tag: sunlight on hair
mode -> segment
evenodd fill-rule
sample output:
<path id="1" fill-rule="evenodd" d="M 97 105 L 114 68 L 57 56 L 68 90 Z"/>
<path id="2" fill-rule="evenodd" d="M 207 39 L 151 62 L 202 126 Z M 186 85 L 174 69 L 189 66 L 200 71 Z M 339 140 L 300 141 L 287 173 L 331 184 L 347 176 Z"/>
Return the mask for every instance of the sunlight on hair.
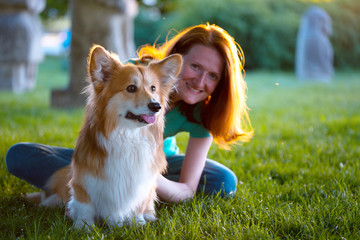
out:
<path id="1" fill-rule="evenodd" d="M 247 85 L 244 79 L 245 72 L 244 69 L 245 59 L 243 51 L 241 47 L 227 31 L 214 24 L 207 23 L 189 27 L 179 32 L 172 28 L 167 35 L 165 43 L 161 44 L 145 45 L 139 49 L 138 54 L 140 58 L 161 59 L 172 54 L 177 53 L 184 55 L 194 46 L 198 44 L 211 47 L 217 50 L 224 60 L 225 69 L 223 75 L 222 84 L 218 86 L 211 98 L 204 102 L 202 107 L 201 120 L 204 127 L 208 129 L 217 144 L 224 149 L 229 149 L 231 145 L 241 142 L 247 142 L 253 137 L 253 132 L 248 113 L 249 110 L 246 103 Z"/>

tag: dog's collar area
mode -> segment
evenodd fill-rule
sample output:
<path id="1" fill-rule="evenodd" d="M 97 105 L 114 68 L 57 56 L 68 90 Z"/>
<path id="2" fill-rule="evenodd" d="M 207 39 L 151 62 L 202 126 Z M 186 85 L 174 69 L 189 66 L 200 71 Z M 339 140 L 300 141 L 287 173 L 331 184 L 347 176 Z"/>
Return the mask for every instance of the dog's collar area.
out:
<path id="1" fill-rule="evenodd" d="M 155 122 L 156 118 L 155 115 L 144 115 L 146 114 L 137 115 L 131 112 L 127 112 L 126 116 L 125 117 L 126 119 L 135 120 L 139 122 L 147 124 L 151 124 Z"/>

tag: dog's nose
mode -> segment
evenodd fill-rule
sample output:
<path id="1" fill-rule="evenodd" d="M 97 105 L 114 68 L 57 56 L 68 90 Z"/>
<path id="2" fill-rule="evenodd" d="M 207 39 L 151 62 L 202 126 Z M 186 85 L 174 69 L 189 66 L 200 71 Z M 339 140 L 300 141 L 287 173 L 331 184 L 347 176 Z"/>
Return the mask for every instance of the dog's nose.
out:
<path id="1" fill-rule="evenodd" d="M 161 108 L 161 107 L 160 103 L 156 102 L 152 102 L 148 104 L 148 108 L 153 112 L 158 112 Z"/>

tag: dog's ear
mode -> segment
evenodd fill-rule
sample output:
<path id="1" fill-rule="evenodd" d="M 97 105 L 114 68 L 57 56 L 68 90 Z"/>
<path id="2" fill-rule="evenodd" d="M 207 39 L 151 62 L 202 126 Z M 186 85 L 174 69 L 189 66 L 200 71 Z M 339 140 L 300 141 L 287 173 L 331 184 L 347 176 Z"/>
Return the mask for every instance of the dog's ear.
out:
<path id="1" fill-rule="evenodd" d="M 115 61 L 109 52 L 105 50 L 102 46 L 96 45 L 94 45 L 91 49 L 89 54 L 88 61 L 88 71 L 90 75 L 90 81 L 94 83 L 99 83 L 108 81 L 111 71 L 112 68 Z"/>
<path id="2" fill-rule="evenodd" d="M 182 64 L 182 56 L 179 54 L 174 54 L 172 55 L 171 55 L 159 62 L 153 63 L 150 64 L 150 66 L 156 69 L 160 70 L 160 71 L 162 75 L 161 80 L 162 78 L 162 84 L 166 86 L 170 85 L 171 87 L 177 81 L 176 77 L 177 77 L 181 70 Z"/>

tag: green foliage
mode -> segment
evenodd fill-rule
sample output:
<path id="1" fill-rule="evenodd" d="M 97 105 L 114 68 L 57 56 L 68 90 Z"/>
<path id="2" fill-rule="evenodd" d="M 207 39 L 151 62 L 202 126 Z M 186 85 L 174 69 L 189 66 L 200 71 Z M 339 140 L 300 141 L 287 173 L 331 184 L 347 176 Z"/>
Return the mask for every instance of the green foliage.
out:
<path id="1" fill-rule="evenodd" d="M 242 47 L 245 53 L 247 69 L 255 68 L 268 68 L 287 69 L 291 67 L 292 54 L 296 46 L 290 41 L 278 41 L 291 36 L 296 36 L 296 27 L 298 24 L 294 19 L 294 15 L 293 11 L 286 11 L 286 7 L 285 3 L 278 1 L 254 1 L 234 0 L 218 1 L 214 0 L 208 1 L 184 1 L 180 4 L 175 14 L 169 17 L 164 28 L 173 27 L 179 29 L 196 24 L 208 22 L 212 24 L 216 24 L 222 27 L 229 32 Z M 185 7 L 191 4 L 191 8 Z"/>
<path id="2" fill-rule="evenodd" d="M 324 9 L 328 12 L 332 19 L 333 29 L 332 43 L 333 43 L 335 59 L 335 64 L 340 68 L 348 68 L 357 69 L 359 68 L 360 56 L 360 1 L 354 0 L 338 0 L 333 4 L 324 4 Z"/>
<path id="3" fill-rule="evenodd" d="M 41 16 L 44 20 L 57 18 L 59 17 L 63 17 L 68 12 L 70 0 L 46 0 L 46 4 L 45 9 L 41 12 Z"/>
<path id="4" fill-rule="evenodd" d="M 158 30 L 159 26 L 161 23 L 161 14 L 158 8 L 152 7 L 151 8 L 145 7 L 140 7 L 139 12 L 136 18 L 135 19 L 135 34 L 134 32 L 135 38 L 135 42 L 136 46 L 140 46 L 148 44 L 152 44 L 157 40 L 159 32 Z M 163 38 L 161 42 L 164 40 Z"/>
<path id="5" fill-rule="evenodd" d="M 7 172 L 4 159 L 8 148 L 17 142 L 28 141 L 66 147 L 74 147 L 82 121 L 83 109 L 66 110 L 49 108 L 50 89 L 66 86 L 68 77 L 59 60 L 50 57 L 40 65 L 37 89 L 21 96 L 6 92 L 0 92 L 0 211 L 0 239 L 201 239 L 360 239 L 359 201 L 360 189 L 360 147 L 360 129 L 359 72 L 338 72 L 333 82 L 329 84 L 296 81 L 294 74 L 278 72 L 247 72 L 248 92 L 248 103 L 251 110 L 250 115 L 255 132 L 255 136 L 250 143 L 237 146 L 231 151 L 221 151 L 215 145 L 210 149 L 209 157 L 223 163 L 234 171 L 239 179 L 238 192 L 233 199 L 222 199 L 218 197 L 207 197 L 199 195 L 193 200 L 178 204 L 157 204 L 158 221 L 145 226 L 132 229 L 128 227 L 114 228 L 99 224 L 91 234 L 71 229 L 72 222 L 66 218 L 64 209 L 54 209 L 38 208 L 24 201 L 20 195 L 38 190 Z M 180 134 L 177 138 L 181 151 L 185 150 L 187 139 L 186 134 Z"/>
<path id="6" fill-rule="evenodd" d="M 154 6 L 146 6 L 139 0 L 139 13 L 135 21 L 135 40 L 137 47 L 146 44 L 160 43 L 164 41 L 170 28 L 179 31 L 186 27 L 202 23 L 216 24 L 228 31 L 243 48 L 246 60 L 246 69 L 266 69 L 289 70 L 294 68 L 296 37 L 302 13 L 311 5 L 317 4 L 328 12 L 332 19 L 334 35 L 330 38 L 334 49 L 335 60 L 334 64 L 337 69 L 357 69 L 360 61 L 360 0 L 335 0 L 323 1 L 301 0 L 218 0 L 158 0 Z M 63 16 L 68 12 L 69 0 L 47 0 L 46 9 L 41 13 L 42 19 L 50 19 Z"/>
<path id="7" fill-rule="evenodd" d="M 329 1 L 322 3 L 314 3 L 310 1 L 305 1 L 285 0 L 281 1 L 275 0 L 222 0 L 224 1 L 212 0 L 205 1 L 199 0 L 186 0 L 182 1 L 176 1 L 177 5 L 173 6 L 174 10 L 163 15 L 161 20 L 151 23 L 159 26 L 152 27 L 149 36 L 150 45 L 161 33 L 161 37 L 158 42 L 162 42 L 166 36 L 166 32 L 170 29 L 180 30 L 186 27 L 202 23 L 207 23 L 216 24 L 222 27 L 229 32 L 242 47 L 244 51 L 246 60 L 246 69 L 284 69 L 288 70 L 294 68 L 296 40 L 297 33 L 302 13 L 311 5 L 317 4 L 325 9 L 329 14 L 333 21 L 334 36 L 331 39 L 335 54 L 335 66 L 338 68 L 356 68 L 360 57 L 360 14 L 360 2 L 356 0 L 339 0 Z M 144 22 L 139 21 L 135 27 L 140 27 Z"/>

